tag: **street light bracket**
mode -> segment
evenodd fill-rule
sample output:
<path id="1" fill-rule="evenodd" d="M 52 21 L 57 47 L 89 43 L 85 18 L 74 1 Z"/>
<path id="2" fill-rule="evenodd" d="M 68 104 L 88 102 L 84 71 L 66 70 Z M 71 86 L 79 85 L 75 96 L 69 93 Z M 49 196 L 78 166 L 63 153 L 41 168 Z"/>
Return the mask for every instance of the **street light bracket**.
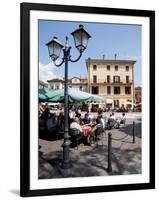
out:
<path id="1" fill-rule="evenodd" d="M 72 60 L 70 55 L 69 60 L 69 61 L 74 63 L 78 61 L 81 57 L 82 56 L 82 52 L 80 52 L 80 54 L 77 59 L 73 60 Z"/>
<path id="2" fill-rule="evenodd" d="M 61 62 L 62 63 L 57 64 L 55 63 L 57 62 L 53 61 L 55 66 L 58 67 L 60 67 L 64 62 L 64 57 Z"/>

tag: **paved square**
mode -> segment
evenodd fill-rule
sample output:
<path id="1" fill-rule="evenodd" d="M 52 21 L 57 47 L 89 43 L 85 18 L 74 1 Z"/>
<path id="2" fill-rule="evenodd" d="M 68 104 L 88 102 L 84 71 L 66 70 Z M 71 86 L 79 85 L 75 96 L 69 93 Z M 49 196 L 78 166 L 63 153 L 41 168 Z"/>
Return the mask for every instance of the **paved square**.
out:
<path id="1" fill-rule="evenodd" d="M 91 146 L 85 145 L 81 143 L 78 148 L 70 148 L 70 159 L 72 164 L 70 177 L 78 177 L 101 176 L 117 175 L 138 174 L 142 173 L 141 172 L 141 126 L 142 126 L 141 113 L 126 113 L 127 119 L 125 126 L 121 125 L 120 129 L 116 129 L 108 130 L 102 135 L 100 140 L 97 145 Z M 56 178 L 64 178 L 60 172 L 60 164 L 62 160 L 62 156 L 63 150 L 62 146 L 63 142 L 63 139 L 56 140 L 45 137 L 39 139 L 39 179 Z M 110 131 L 112 134 L 112 172 L 107 172 L 108 162 L 108 134 Z M 135 121 L 135 144 L 133 144 L 132 130 L 133 128 L 133 121 Z M 106 112 L 106 117 L 108 114 Z"/>

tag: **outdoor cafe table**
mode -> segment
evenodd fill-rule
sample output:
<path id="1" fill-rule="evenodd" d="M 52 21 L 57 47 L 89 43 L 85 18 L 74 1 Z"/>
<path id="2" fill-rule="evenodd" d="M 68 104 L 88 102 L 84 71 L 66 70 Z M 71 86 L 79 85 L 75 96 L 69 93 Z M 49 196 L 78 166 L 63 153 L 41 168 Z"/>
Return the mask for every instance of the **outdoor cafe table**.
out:
<path id="1" fill-rule="evenodd" d="M 88 137 L 90 135 L 91 127 L 89 126 L 82 126 L 82 130 L 83 132 L 82 133 L 84 137 Z"/>
<path id="2" fill-rule="evenodd" d="M 82 126 L 82 130 L 83 130 L 82 134 L 85 139 L 85 142 L 86 140 L 87 144 L 90 144 L 90 146 L 93 141 L 92 140 L 94 136 L 93 137 L 92 131 L 94 127 L 92 124 L 92 126 L 84 125 L 86 126 Z"/>

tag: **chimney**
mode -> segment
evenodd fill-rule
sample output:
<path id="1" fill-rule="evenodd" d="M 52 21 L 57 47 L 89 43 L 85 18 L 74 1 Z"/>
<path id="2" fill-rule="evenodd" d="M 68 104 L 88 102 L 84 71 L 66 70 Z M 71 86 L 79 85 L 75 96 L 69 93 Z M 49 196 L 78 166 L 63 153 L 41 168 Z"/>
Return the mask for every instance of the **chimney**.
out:
<path id="1" fill-rule="evenodd" d="M 103 53 L 103 60 L 105 60 L 105 55 Z"/>
<path id="2" fill-rule="evenodd" d="M 117 54 L 115 53 L 114 58 L 116 61 L 117 55 Z"/>

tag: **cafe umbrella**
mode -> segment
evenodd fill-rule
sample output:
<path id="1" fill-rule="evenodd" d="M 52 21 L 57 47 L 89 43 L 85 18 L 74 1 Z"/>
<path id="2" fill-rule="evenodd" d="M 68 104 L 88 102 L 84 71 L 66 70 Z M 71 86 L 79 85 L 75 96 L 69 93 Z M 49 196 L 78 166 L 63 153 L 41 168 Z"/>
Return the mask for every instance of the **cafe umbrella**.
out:
<path id="1" fill-rule="evenodd" d="M 56 91 L 53 92 L 53 91 L 46 89 L 39 89 L 38 94 L 39 102 L 55 102 L 60 101 L 60 99 L 61 97 L 59 92 L 56 93 Z"/>
<path id="2" fill-rule="evenodd" d="M 70 88 L 68 90 L 69 101 L 72 102 L 90 102 L 103 103 L 107 101 L 103 98 L 102 97 L 85 92 Z M 39 89 L 39 102 L 60 102 L 64 101 L 64 91 L 63 89 L 59 90 L 52 91 L 47 89 Z"/>

